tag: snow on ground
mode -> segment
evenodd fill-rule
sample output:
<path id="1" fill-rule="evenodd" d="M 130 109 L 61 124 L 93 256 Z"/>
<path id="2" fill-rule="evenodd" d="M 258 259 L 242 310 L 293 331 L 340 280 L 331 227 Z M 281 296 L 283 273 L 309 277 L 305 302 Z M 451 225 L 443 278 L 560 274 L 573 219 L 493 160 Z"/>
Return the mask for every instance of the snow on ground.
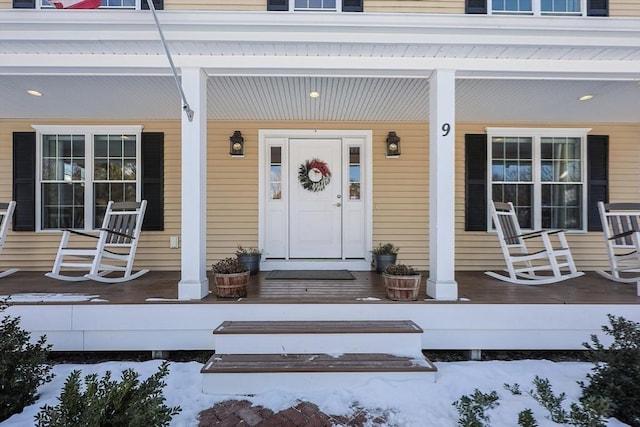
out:
<path id="1" fill-rule="evenodd" d="M 459 416 L 452 403 L 464 395 L 472 394 L 476 388 L 485 393 L 495 390 L 500 397 L 499 406 L 487 412 L 491 416 L 491 427 L 511 427 L 517 425 L 517 414 L 528 407 L 533 411 L 540 427 L 559 426 L 546 418 L 547 412 L 525 392 L 533 388 L 532 382 L 535 376 L 549 379 L 555 394 L 566 393 L 565 407 L 579 398 L 580 390 L 577 381 L 585 380 L 594 364 L 583 362 L 553 362 L 545 360 L 522 360 L 518 361 L 489 361 L 437 362 L 438 374 L 436 382 L 412 381 L 389 381 L 376 378 L 374 373 L 366 386 L 352 389 L 331 389 L 298 393 L 277 390 L 249 397 L 243 396 L 216 396 L 203 394 L 201 390 L 202 380 L 200 372 L 202 364 L 198 362 L 171 362 L 169 375 L 165 379 L 164 395 L 168 406 L 180 405 L 183 411 L 172 419 L 171 427 L 196 427 L 199 412 L 212 406 L 218 402 L 232 398 L 248 399 L 255 404 L 264 406 L 276 412 L 295 405 L 297 401 L 308 401 L 317 405 L 321 411 L 334 415 L 348 415 L 354 404 L 379 412 L 386 412 L 389 426 L 456 427 Z M 157 371 L 162 361 L 154 360 L 145 362 L 108 362 L 96 364 L 62 364 L 54 366 L 55 380 L 41 387 L 39 400 L 22 412 L 1 423 L 0 427 L 29 426 L 34 424 L 34 416 L 44 404 L 55 405 L 64 381 L 73 369 L 82 369 L 82 377 L 93 372 L 101 376 L 108 370 L 112 372 L 112 378 L 119 378 L 122 371 L 132 367 L 144 379 Z M 511 385 L 518 383 L 523 394 L 514 395 L 503 387 L 505 383 Z M 626 425 L 612 418 L 609 422 L 609 427 L 618 427 Z"/>

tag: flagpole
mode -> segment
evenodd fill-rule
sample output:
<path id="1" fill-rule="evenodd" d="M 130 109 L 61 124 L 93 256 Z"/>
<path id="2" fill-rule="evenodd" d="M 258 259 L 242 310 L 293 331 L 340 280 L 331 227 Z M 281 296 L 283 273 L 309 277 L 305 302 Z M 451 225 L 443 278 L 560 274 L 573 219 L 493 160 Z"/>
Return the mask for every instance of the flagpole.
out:
<path id="1" fill-rule="evenodd" d="M 149 7 L 151 11 L 160 36 L 162 44 L 164 48 L 172 70 L 176 84 L 180 92 L 182 98 L 183 104 L 183 108 L 190 122 L 193 120 L 194 112 L 189 106 L 184 92 L 180 82 L 178 78 L 177 72 L 174 64 L 161 28 L 157 17 L 155 8 L 152 0 L 146 0 Z"/>

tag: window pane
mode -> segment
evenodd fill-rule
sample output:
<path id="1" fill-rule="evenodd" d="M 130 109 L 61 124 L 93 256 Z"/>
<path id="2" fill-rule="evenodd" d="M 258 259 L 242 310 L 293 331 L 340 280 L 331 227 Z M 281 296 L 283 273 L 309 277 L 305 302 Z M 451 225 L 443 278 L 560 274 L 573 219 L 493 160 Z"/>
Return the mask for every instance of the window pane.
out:
<path id="1" fill-rule="evenodd" d="M 107 136 L 105 135 L 98 135 L 94 136 L 94 157 L 107 157 L 108 155 L 107 144 Z"/>
<path id="2" fill-rule="evenodd" d="M 360 200 L 361 196 L 361 179 L 362 181 L 361 170 L 360 147 L 349 147 L 349 200 Z"/>
<path id="3" fill-rule="evenodd" d="M 505 173 L 504 166 L 502 161 L 495 161 L 495 159 L 492 163 L 492 180 L 495 181 L 504 181 L 505 179 Z"/>
<path id="4" fill-rule="evenodd" d="M 282 156 L 282 148 L 279 146 L 271 146 L 270 149 L 270 173 L 269 177 L 270 183 L 270 192 L 269 196 L 271 200 L 278 200 L 282 199 L 282 168 L 281 164 Z"/>
<path id="5" fill-rule="evenodd" d="M 43 197 L 42 211 L 42 229 L 48 229 L 71 228 L 84 228 L 84 208 L 83 204 L 84 196 L 84 186 L 77 183 L 43 183 L 41 189 Z"/>
<path id="6" fill-rule="evenodd" d="M 281 162 L 281 147 L 277 147 L 273 146 L 275 147 L 271 147 L 270 151 L 271 157 L 271 163 L 274 164 L 280 164 Z"/>
<path id="7" fill-rule="evenodd" d="M 134 160 L 125 160 L 125 162 L 123 168 L 123 179 L 126 180 L 135 180 L 136 178 L 136 168 L 137 170 L 135 158 Z"/>

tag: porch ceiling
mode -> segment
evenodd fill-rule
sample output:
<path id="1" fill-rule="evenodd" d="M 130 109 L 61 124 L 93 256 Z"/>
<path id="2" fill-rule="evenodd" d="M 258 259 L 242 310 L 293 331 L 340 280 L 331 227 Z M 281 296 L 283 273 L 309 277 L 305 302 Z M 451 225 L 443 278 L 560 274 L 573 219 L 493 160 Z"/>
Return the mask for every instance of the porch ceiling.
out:
<path id="1" fill-rule="evenodd" d="M 208 118 L 214 120 L 382 121 L 395 122 L 428 120 L 429 76 L 435 68 L 456 69 L 456 117 L 457 121 L 504 122 L 601 122 L 638 123 L 640 117 L 640 19 L 599 20 L 553 19 L 526 20 L 505 17 L 433 16 L 402 14 L 325 15 L 313 14 L 281 14 L 275 22 L 271 13 L 184 13 L 162 11 L 159 15 L 175 63 L 179 67 L 202 67 L 208 74 Z M 67 14 L 54 11 L 0 11 L 0 119 L 180 119 L 182 103 L 155 27 L 149 13 L 119 13 L 115 11 L 75 11 Z M 42 97 L 27 96 L 26 89 L 35 89 L 43 93 Z M 594 94 L 592 101 L 581 102 L 576 99 L 585 94 Z M 312 99 L 308 95 L 311 90 L 320 92 L 320 98 Z"/>

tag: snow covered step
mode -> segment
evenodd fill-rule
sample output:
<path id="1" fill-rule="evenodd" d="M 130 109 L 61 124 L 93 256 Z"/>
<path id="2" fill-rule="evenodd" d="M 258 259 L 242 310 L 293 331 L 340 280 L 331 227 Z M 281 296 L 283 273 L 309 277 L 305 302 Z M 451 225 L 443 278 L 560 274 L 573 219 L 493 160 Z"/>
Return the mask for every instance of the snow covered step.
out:
<path id="1" fill-rule="evenodd" d="M 214 354 L 200 371 L 203 375 L 203 392 L 210 394 L 253 394 L 276 390 L 299 391 L 308 391 L 331 388 L 343 389 L 364 386 L 373 379 L 391 381 L 408 380 L 435 381 L 436 367 L 419 352 L 412 356 L 406 356 L 380 353 L 362 354 L 351 354 L 331 355 L 325 354 Z"/>
<path id="2" fill-rule="evenodd" d="M 423 331 L 417 324 L 408 320 L 369 320 L 365 321 L 226 321 L 213 331 L 216 354 L 265 354 L 310 353 L 340 354 L 347 353 L 377 353 L 414 354 L 421 351 L 421 339 Z"/>

